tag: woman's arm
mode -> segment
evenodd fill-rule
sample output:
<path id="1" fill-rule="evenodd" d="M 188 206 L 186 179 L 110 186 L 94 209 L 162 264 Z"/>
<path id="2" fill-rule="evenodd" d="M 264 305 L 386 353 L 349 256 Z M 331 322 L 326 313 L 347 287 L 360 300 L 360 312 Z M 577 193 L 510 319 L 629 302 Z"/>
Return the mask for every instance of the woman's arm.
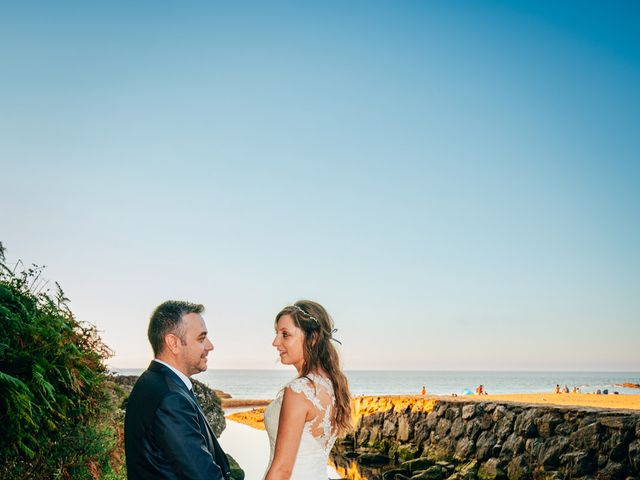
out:
<path id="1" fill-rule="evenodd" d="M 285 388 L 280 415 L 273 460 L 264 480 L 286 480 L 290 479 L 300 442 L 305 422 L 315 417 L 312 411 L 312 405 L 303 393 L 296 393 L 290 387 Z"/>

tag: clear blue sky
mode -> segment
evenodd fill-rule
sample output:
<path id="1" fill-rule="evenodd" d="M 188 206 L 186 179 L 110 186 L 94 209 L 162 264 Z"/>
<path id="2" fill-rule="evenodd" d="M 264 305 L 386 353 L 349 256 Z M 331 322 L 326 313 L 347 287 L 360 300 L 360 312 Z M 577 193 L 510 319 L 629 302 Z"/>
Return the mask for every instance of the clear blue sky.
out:
<path id="1" fill-rule="evenodd" d="M 145 366 L 152 355 L 145 336 L 149 312 L 164 299 L 181 298 L 204 303 L 215 351 L 209 363 L 212 368 L 273 368 L 272 319 L 281 307 L 301 297 L 323 302 L 335 319 L 347 369 L 640 370 L 640 161 L 640 9 L 637 2 L 80 2 L 22 2 L 3 3 L 0 15 L 0 239 L 8 249 L 8 259 L 48 265 L 47 276 L 62 283 L 78 318 L 96 323 L 116 354 L 110 364 L 120 367 Z"/>

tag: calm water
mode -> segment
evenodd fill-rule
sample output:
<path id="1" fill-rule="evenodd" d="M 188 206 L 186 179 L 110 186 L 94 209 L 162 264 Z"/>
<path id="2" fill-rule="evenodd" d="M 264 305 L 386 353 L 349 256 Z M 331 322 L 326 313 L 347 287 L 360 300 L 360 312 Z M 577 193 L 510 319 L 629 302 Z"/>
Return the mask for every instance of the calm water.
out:
<path id="1" fill-rule="evenodd" d="M 594 392 L 598 389 L 607 389 L 621 393 L 640 394 L 640 389 L 628 389 L 614 386 L 623 383 L 633 383 L 640 384 L 640 372 L 455 372 L 411 371 L 347 371 L 347 375 L 349 380 L 352 394 L 359 395 L 419 394 L 423 384 L 430 394 L 463 394 L 465 389 L 474 391 L 477 385 L 483 384 L 488 394 L 549 392 L 553 390 L 556 384 L 579 387 L 583 393 Z M 220 389 L 239 399 L 273 399 L 280 388 L 295 376 L 295 370 L 272 370 L 209 370 L 194 377 L 214 388 Z M 113 369 L 119 374 L 140 374 L 144 369 Z"/>

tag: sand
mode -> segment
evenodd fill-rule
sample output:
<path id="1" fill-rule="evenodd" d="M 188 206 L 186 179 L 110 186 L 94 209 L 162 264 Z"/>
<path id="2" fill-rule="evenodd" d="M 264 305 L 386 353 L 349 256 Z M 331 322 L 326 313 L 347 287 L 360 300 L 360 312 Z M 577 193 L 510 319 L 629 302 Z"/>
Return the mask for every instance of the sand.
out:
<path id="1" fill-rule="evenodd" d="M 259 430 L 265 430 L 264 423 L 264 411 L 266 407 L 259 407 L 246 411 L 234 413 L 226 416 L 227 419 L 238 422 L 239 423 L 244 424 Z"/>
<path id="2" fill-rule="evenodd" d="M 482 395 L 482 396 L 473 395 L 469 396 L 454 397 L 463 400 L 519 403 L 587 407 L 591 407 L 605 409 L 617 409 L 640 410 L 640 394 L 625 394 L 615 395 L 611 394 L 605 395 L 578 393 L 561 394 L 551 393 L 528 393 L 523 394 Z"/>
<path id="3" fill-rule="evenodd" d="M 390 396 L 368 397 L 356 397 L 359 414 L 370 414 L 377 410 L 394 408 L 402 410 L 411 405 L 418 410 L 430 410 L 438 400 L 457 401 L 465 402 L 469 401 L 507 403 L 534 404 L 580 407 L 614 410 L 640 410 L 640 394 L 603 395 L 589 394 L 523 393 L 525 394 L 479 395 L 459 396 Z M 264 430 L 264 406 L 246 411 L 231 414 L 226 417 L 230 420 L 245 424 L 257 429 Z M 260 405 L 266 405 L 269 400 L 238 400 L 246 403 L 233 406 L 238 407 Z M 231 404 L 225 406 L 231 409 Z"/>
<path id="4" fill-rule="evenodd" d="M 236 399 L 231 398 L 227 399 L 221 399 L 221 405 L 223 409 L 233 408 L 250 407 L 262 407 L 267 405 L 272 401 L 270 400 L 242 399 Z"/>

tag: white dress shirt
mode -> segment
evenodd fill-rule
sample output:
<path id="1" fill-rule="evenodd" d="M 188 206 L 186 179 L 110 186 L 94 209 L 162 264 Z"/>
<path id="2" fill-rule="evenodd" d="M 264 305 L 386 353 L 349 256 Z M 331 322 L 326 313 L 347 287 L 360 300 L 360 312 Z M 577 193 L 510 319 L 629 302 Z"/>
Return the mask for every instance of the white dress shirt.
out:
<path id="1" fill-rule="evenodd" d="M 192 383 L 191 381 L 186 375 L 167 363 L 156 358 L 152 360 L 156 362 L 157 362 L 167 367 L 173 371 L 184 383 L 187 386 L 188 390 L 192 390 Z"/>

